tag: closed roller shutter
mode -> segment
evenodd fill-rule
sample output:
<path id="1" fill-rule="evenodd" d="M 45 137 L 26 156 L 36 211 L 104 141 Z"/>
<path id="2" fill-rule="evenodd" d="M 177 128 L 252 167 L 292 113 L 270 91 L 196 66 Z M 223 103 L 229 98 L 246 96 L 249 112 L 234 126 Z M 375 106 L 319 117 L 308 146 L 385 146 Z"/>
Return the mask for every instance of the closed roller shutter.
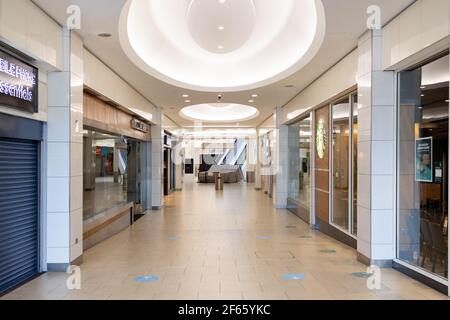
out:
<path id="1" fill-rule="evenodd" d="M 38 231 L 38 205 L 39 201 L 38 176 L 38 147 L 36 141 L 0 139 L 0 293 L 1 293 L 30 278 L 38 273 L 38 254 L 39 250 Z"/>

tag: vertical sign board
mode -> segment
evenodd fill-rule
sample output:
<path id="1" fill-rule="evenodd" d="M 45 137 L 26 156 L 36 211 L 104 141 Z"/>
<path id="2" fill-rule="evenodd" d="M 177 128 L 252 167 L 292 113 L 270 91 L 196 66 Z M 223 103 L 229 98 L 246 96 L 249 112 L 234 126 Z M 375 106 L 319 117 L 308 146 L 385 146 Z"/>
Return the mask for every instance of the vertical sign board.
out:
<path id="1" fill-rule="evenodd" d="M 9 107 L 23 111 L 33 113 L 38 113 L 38 69 L 14 57 L 0 49 L 0 106 Z"/>
<path id="2" fill-rule="evenodd" d="M 433 141 L 431 136 L 426 138 L 422 138 L 416 139 L 415 144 L 415 177 L 417 182 L 424 182 L 433 183 Z"/>

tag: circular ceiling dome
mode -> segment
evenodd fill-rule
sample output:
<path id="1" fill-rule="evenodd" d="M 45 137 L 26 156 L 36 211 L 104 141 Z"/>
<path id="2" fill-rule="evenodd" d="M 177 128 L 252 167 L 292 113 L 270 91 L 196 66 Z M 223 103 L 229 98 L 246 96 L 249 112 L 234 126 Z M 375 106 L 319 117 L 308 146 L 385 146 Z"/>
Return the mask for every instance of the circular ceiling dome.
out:
<path id="1" fill-rule="evenodd" d="M 219 122 L 223 123 L 229 122 L 246 121 L 255 118 L 259 115 L 259 111 L 255 108 L 250 106 L 238 104 L 215 103 L 213 104 L 202 104 L 189 106 L 182 109 L 179 113 L 181 117 L 190 120 L 208 122 Z"/>
<path id="2" fill-rule="evenodd" d="M 190 33 L 199 46 L 208 51 L 214 53 L 222 54 L 231 52 L 240 48 L 248 41 L 252 34 L 256 20 L 256 14 L 253 0 L 229 0 L 225 1 L 213 0 L 192 0 L 187 13 L 187 21 Z"/>
<path id="3" fill-rule="evenodd" d="M 323 5 L 321 0 L 145 0 L 128 0 L 121 13 L 119 31 L 121 46 L 129 58 L 140 68 L 152 76 L 172 85 L 192 90 L 211 92 L 225 92 L 249 90 L 277 82 L 297 72 L 311 61 L 320 48 L 325 35 L 325 17 Z"/>

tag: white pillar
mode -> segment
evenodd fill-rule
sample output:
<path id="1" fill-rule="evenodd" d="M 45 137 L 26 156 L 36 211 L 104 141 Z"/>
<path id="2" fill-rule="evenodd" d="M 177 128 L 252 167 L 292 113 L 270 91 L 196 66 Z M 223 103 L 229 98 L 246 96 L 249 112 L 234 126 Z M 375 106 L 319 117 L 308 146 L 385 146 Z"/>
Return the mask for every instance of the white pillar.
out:
<path id="1" fill-rule="evenodd" d="M 359 117 L 358 140 L 358 259 L 367 264 L 374 264 L 382 266 L 392 266 L 392 260 L 395 256 L 395 192 L 395 165 L 396 161 L 395 144 L 395 73 L 390 71 L 383 71 L 381 66 L 382 48 L 382 30 L 367 32 L 359 41 L 359 59 L 358 82 L 359 101 L 358 106 Z"/>
<path id="2" fill-rule="evenodd" d="M 255 190 L 260 190 L 262 189 L 261 176 L 261 151 L 262 153 L 261 147 L 261 143 L 260 130 L 261 129 L 257 128 L 256 133 L 256 147 L 255 176 L 255 180 L 254 184 Z"/>
<path id="3" fill-rule="evenodd" d="M 152 145 L 152 173 L 152 207 L 155 211 L 163 207 L 163 170 L 162 166 L 163 160 L 163 133 L 161 124 L 162 116 L 161 112 L 159 109 L 155 114 L 154 119 L 155 125 L 151 125 Z"/>
<path id="4" fill-rule="evenodd" d="M 281 124 L 282 119 L 286 119 L 283 115 L 283 109 L 278 107 L 276 110 L 276 123 L 277 127 L 276 132 L 276 145 L 275 166 L 276 170 L 275 175 L 275 187 L 274 191 L 275 197 L 275 207 L 280 209 L 287 207 L 288 189 L 288 185 L 289 181 L 288 177 L 289 171 L 289 163 L 288 159 L 289 151 L 289 126 Z"/>
<path id="5" fill-rule="evenodd" d="M 84 79 L 83 64 L 83 43 L 79 38 L 66 29 L 63 36 L 64 69 L 60 72 L 53 72 L 48 74 L 48 138 L 47 177 L 48 192 L 47 197 L 47 267 L 49 271 L 65 271 L 70 264 L 78 264 L 82 261 L 83 245 L 83 83 Z"/>

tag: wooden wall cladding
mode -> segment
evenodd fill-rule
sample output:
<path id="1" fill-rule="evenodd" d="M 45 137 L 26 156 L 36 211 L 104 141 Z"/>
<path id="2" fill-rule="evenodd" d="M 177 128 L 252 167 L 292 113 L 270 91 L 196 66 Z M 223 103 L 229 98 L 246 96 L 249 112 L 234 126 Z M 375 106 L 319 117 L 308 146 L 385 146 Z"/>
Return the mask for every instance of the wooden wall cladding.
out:
<path id="1" fill-rule="evenodd" d="M 93 95 L 85 92 L 84 95 L 84 125 L 93 129 L 97 129 L 108 133 L 126 136 L 144 141 L 151 141 L 151 132 L 145 133 L 131 127 L 131 122 L 134 117 L 131 115 L 105 102 Z"/>
<path id="2" fill-rule="evenodd" d="M 330 153 L 330 135 L 329 106 L 316 110 L 316 118 L 315 129 L 317 132 L 318 123 L 322 121 L 326 136 L 324 147 L 323 157 L 320 158 L 316 149 L 316 158 L 315 160 L 316 168 L 315 172 L 316 186 L 315 192 L 316 196 L 316 214 L 318 218 L 324 222 L 329 223 L 329 199 L 330 193 L 329 189 L 330 185 L 329 181 L 330 163 L 329 165 Z M 315 147 L 317 150 L 317 143 L 315 143 Z"/>

